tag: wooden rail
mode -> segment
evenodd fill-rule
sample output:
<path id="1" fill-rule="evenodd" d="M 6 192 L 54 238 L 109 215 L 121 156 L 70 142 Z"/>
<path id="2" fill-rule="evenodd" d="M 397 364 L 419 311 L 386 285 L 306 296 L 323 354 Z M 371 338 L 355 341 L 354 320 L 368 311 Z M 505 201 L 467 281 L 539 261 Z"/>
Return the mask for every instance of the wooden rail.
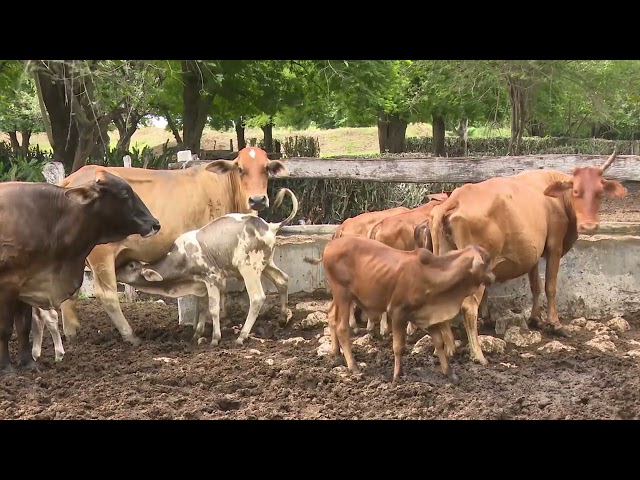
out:
<path id="1" fill-rule="evenodd" d="M 290 178 L 329 179 L 346 179 L 381 182 L 436 183 L 476 183 L 493 177 L 513 175 L 527 170 L 544 169 L 553 169 L 569 174 L 574 167 L 600 166 L 607 160 L 608 155 L 547 154 L 539 155 L 488 157 L 438 157 L 416 158 L 403 157 L 362 159 L 344 158 L 329 159 L 297 157 L 282 160 L 287 166 L 290 172 Z M 619 155 L 606 172 L 606 178 L 621 181 L 640 181 L 640 155 Z M 183 163 L 171 163 L 169 169 L 181 168 Z M 187 168 L 196 164 L 209 162 L 203 160 L 188 163 Z"/>

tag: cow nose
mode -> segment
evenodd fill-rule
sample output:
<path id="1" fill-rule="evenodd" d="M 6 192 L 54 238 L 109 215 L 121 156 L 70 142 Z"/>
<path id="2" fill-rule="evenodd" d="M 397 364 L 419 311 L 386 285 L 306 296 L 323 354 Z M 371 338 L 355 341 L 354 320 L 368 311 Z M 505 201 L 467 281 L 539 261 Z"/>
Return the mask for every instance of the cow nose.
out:
<path id="1" fill-rule="evenodd" d="M 591 233 L 595 231 L 598 227 L 598 223 L 592 222 L 589 222 L 585 223 L 581 223 L 578 227 L 579 234 L 580 233 Z"/>
<path id="2" fill-rule="evenodd" d="M 259 210 L 265 208 L 267 205 L 267 197 L 264 195 L 255 195 L 257 196 L 253 196 L 249 197 L 249 206 L 254 210 Z"/>
<path id="3" fill-rule="evenodd" d="M 144 236 L 144 238 L 149 237 L 157 233 L 161 228 L 159 221 L 155 221 L 152 225 L 150 230 L 148 234 Z"/>

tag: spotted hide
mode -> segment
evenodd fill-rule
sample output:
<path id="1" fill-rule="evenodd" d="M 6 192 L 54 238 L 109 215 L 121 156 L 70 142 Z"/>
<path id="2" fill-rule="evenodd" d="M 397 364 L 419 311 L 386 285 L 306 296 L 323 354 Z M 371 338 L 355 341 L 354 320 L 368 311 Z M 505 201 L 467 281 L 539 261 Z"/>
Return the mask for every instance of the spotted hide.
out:
<path id="1" fill-rule="evenodd" d="M 235 343 L 241 346 L 251 331 L 265 299 L 265 295 L 261 282 L 262 274 L 271 280 L 278 290 L 280 302 L 280 323 L 283 327 L 287 323 L 288 276 L 272 262 L 277 232 L 295 217 L 298 207 L 296 196 L 288 189 L 284 188 L 279 191 L 274 203 L 275 208 L 280 205 L 286 192 L 291 197 L 293 205 L 292 213 L 280 223 L 268 223 L 255 215 L 234 213 L 221 216 L 200 229 L 189 231 L 179 236 L 167 254 L 157 262 L 147 264 L 136 261 L 130 262 L 115 270 L 117 280 L 131 285 L 146 293 L 159 294 L 175 298 L 187 295 L 195 295 L 208 301 L 209 311 L 213 321 L 212 346 L 216 346 L 221 338 L 220 321 L 220 291 L 227 277 L 243 279 L 250 301 L 249 311 L 244 325 Z M 205 325 L 205 317 L 200 315 L 193 339 L 200 343 Z"/>

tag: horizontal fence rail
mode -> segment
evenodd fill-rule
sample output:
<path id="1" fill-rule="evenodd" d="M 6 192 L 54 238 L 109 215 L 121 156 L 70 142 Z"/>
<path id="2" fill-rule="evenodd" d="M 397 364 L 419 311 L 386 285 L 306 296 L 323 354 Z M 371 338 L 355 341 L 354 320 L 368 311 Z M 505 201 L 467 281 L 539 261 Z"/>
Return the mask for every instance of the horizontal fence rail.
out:
<path id="1" fill-rule="evenodd" d="M 510 176 L 524 171 L 541 169 L 556 170 L 569 174 L 574 167 L 601 166 L 607 159 L 609 155 L 553 154 L 538 155 L 486 157 L 436 157 L 416 158 L 404 157 L 357 159 L 349 158 L 336 158 L 326 159 L 311 157 L 294 157 L 281 160 L 286 164 L 290 174 L 289 178 L 312 179 L 346 179 L 379 182 L 433 183 L 475 183 L 499 176 Z M 640 155 L 619 155 L 606 172 L 606 178 L 621 181 L 640 181 Z M 169 169 L 187 168 L 202 163 L 208 163 L 212 160 L 188 161 L 186 167 L 183 162 L 169 164 Z"/>

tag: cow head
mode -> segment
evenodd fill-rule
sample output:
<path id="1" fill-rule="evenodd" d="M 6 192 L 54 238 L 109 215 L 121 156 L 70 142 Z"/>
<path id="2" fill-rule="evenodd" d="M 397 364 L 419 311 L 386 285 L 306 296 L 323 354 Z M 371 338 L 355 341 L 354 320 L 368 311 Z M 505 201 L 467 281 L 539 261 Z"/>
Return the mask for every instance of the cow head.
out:
<path id="1" fill-rule="evenodd" d="M 233 161 L 227 160 L 216 160 L 207 165 L 206 170 L 220 174 L 224 174 L 236 170 L 238 171 L 240 179 L 243 189 L 247 196 L 247 205 L 249 209 L 259 211 L 269 207 L 269 200 L 267 190 L 268 176 L 285 176 L 289 173 L 284 163 L 278 160 L 270 160 L 264 150 L 256 147 L 246 147 L 238 152 L 237 158 Z"/>
<path id="2" fill-rule="evenodd" d="M 134 260 L 135 261 L 130 261 L 116 269 L 116 280 L 119 282 L 126 283 L 132 285 L 142 284 L 146 281 L 151 282 L 156 282 L 163 281 L 163 277 L 147 264 Z"/>
<path id="3" fill-rule="evenodd" d="M 548 186 L 545 191 L 545 195 L 553 197 L 562 197 L 566 192 L 570 192 L 570 200 L 576 215 L 578 233 L 587 233 L 595 231 L 599 226 L 599 212 L 601 199 L 603 195 L 609 198 L 623 198 L 628 192 L 619 182 L 605 179 L 602 175 L 615 159 L 617 153 L 614 149 L 613 153 L 601 167 L 577 167 L 572 170 L 572 178 L 568 181 L 557 181 Z"/>
<path id="4" fill-rule="evenodd" d="M 150 212 L 144 203 L 127 182 L 122 179 L 100 168 L 96 170 L 94 180 L 85 184 L 64 190 L 65 197 L 75 202 L 90 206 L 104 233 L 100 237 L 100 243 L 107 243 L 121 239 L 133 234 L 138 234 L 144 237 L 149 237 L 157 233 L 160 229 L 160 223 Z"/>

